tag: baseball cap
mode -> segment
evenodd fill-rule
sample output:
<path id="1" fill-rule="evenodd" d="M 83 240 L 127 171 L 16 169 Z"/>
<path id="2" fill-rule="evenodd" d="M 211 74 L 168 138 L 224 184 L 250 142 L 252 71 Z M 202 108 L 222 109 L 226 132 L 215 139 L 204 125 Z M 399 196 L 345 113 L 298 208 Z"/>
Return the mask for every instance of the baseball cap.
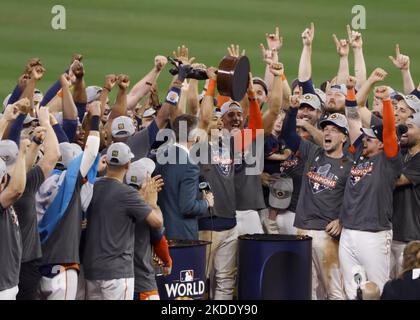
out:
<path id="1" fill-rule="evenodd" d="M 9 99 L 10 99 L 11 95 L 11 93 L 7 95 L 3 101 L 3 110 L 7 107 Z"/>
<path id="2" fill-rule="evenodd" d="M 232 110 L 238 110 L 241 112 L 243 112 L 242 108 L 238 102 L 234 101 L 227 101 L 229 102 L 225 102 L 221 107 L 221 115 L 222 117 L 227 113 Z"/>
<path id="3" fill-rule="evenodd" d="M 346 96 L 347 94 L 347 89 L 345 85 L 343 84 L 336 84 L 331 86 L 331 90 L 339 91 L 341 93 Z"/>
<path id="4" fill-rule="evenodd" d="M 252 81 L 254 85 L 255 84 L 258 84 L 262 86 L 267 96 L 268 94 L 268 88 L 267 84 L 262 78 L 258 77 L 253 77 Z"/>
<path id="5" fill-rule="evenodd" d="M 99 99 L 101 93 L 103 89 L 101 88 L 103 87 L 95 86 L 89 86 L 86 88 L 87 102 L 88 103 L 90 103 L 98 99 Z"/>
<path id="6" fill-rule="evenodd" d="M 23 124 L 25 125 L 30 123 L 35 120 L 39 120 L 35 117 L 33 117 L 29 114 L 28 113 L 24 120 Z"/>
<path id="7" fill-rule="evenodd" d="M 383 126 L 381 125 L 373 125 L 369 128 L 361 128 L 362 133 L 367 136 L 373 138 L 375 138 L 383 142 Z"/>
<path id="8" fill-rule="evenodd" d="M 127 164 L 134 156 L 129 147 L 129 146 L 124 143 L 120 142 L 116 142 L 111 144 L 107 151 L 106 158 L 107 163 L 113 165 L 118 166 L 122 166 Z"/>
<path id="9" fill-rule="evenodd" d="M 80 146 L 74 143 L 64 142 L 63 142 L 59 144 L 60 155 L 61 155 L 56 165 L 58 168 L 67 169 L 71 161 L 83 152 Z"/>
<path id="10" fill-rule="evenodd" d="M 321 101 L 321 102 L 325 104 L 326 100 L 326 96 L 325 92 L 318 88 L 315 88 L 315 92 L 318 97 Z"/>
<path id="11" fill-rule="evenodd" d="M 155 115 L 156 111 L 154 108 L 150 107 L 151 108 L 146 109 L 143 114 L 142 117 L 146 118 Z"/>
<path id="12" fill-rule="evenodd" d="M 401 101 L 399 100 L 404 100 L 409 107 L 411 109 L 416 113 L 420 111 L 420 101 L 416 96 L 411 94 L 409 95 L 396 94 L 395 97 L 396 100 Z"/>
<path id="13" fill-rule="evenodd" d="M 306 104 L 317 110 L 321 111 L 321 102 L 320 98 L 316 95 L 308 93 L 303 95 L 303 99 L 300 106 L 301 106 L 304 104 Z"/>
<path id="14" fill-rule="evenodd" d="M 293 189 L 293 179 L 285 175 L 276 175 L 275 173 L 272 177 L 273 181 L 269 185 L 270 192 L 269 197 L 269 204 L 271 208 L 285 209 L 289 207 L 291 200 Z"/>
<path id="15" fill-rule="evenodd" d="M 7 167 L 5 162 L 0 157 L 0 182 L 1 182 L 3 178 L 7 173 Z"/>
<path id="16" fill-rule="evenodd" d="M 213 109 L 213 115 L 220 116 L 220 117 L 222 116 L 221 109 L 216 107 L 216 108 Z"/>
<path id="17" fill-rule="evenodd" d="M 136 185 L 140 188 L 145 178 L 151 175 L 155 169 L 156 166 L 152 159 L 146 158 L 142 158 L 142 159 L 132 162 L 128 171 L 125 178 L 127 184 L 132 184 Z"/>
<path id="18" fill-rule="evenodd" d="M 13 140 L 9 140 L 7 139 L 5 140 L 1 140 L 0 143 L 0 157 L 5 163 L 7 167 L 9 167 L 14 164 L 17 158 L 19 150 L 17 145 Z"/>
<path id="19" fill-rule="evenodd" d="M 419 129 L 420 127 L 420 113 L 414 113 L 412 116 L 407 119 L 406 123 L 411 123 L 418 127 Z"/>
<path id="20" fill-rule="evenodd" d="M 349 129 L 348 122 L 345 116 L 339 113 L 333 113 L 319 123 L 320 127 L 323 129 L 326 125 L 331 124 L 337 127 L 343 131 L 347 136 L 349 132 Z"/>
<path id="21" fill-rule="evenodd" d="M 115 118 L 112 123 L 112 136 L 114 137 L 118 137 L 122 138 L 131 136 L 135 133 L 135 128 L 132 119 L 126 116 L 122 116 Z"/>

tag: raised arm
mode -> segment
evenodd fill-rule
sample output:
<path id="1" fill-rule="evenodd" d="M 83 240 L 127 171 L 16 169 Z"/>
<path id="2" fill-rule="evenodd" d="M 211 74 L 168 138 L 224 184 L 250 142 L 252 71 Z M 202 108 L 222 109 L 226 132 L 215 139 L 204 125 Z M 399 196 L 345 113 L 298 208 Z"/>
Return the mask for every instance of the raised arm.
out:
<path id="1" fill-rule="evenodd" d="M 99 148 L 100 142 L 99 124 L 100 122 L 100 102 L 96 101 L 91 104 L 90 103 L 89 112 L 91 115 L 91 122 L 89 135 L 84 149 L 80 169 L 81 176 L 85 178 L 94 162 L 97 156 Z"/>
<path id="2" fill-rule="evenodd" d="M 19 108 L 15 102 L 14 104 L 7 106 L 3 113 L 3 117 L 0 118 L 0 139 L 3 140 L 3 135 L 7 127 L 16 120 L 16 118 L 20 115 Z M 25 99 L 27 100 L 27 104 L 29 105 L 29 100 Z"/>
<path id="3" fill-rule="evenodd" d="M 43 173 L 45 178 L 49 177 L 51 172 L 54 168 L 60 156 L 59 146 L 57 137 L 50 123 L 50 117 L 49 112 L 47 108 L 41 108 L 38 112 L 38 117 L 41 125 L 45 130 L 45 139 L 43 140 L 44 148 L 44 155 L 42 159 L 38 163 L 38 165 L 41 169 Z"/>
<path id="4" fill-rule="evenodd" d="M 290 99 L 290 107 L 288 111 L 287 115 L 283 124 L 282 133 L 282 137 L 286 143 L 286 144 L 292 152 L 296 152 L 299 148 L 301 140 L 299 136 L 296 131 L 296 118 L 299 106 L 302 100 L 302 95 L 303 91 L 301 87 L 300 90 L 299 95 L 292 95 Z"/>
<path id="5" fill-rule="evenodd" d="M 27 149 L 31 142 L 26 139 L 21 141 L 17 158 L 12 171 L 10 174 L 10 181 L 4 191 L 0 193 L 0 203 L 3 208 L 7 208 L 14 204 L 20 197 L 23 193 L 26 185 L 26 178 L 25 157 Z"/>
<path id="6" fill-rule="evenodd" d="M 349 75 L 348 52 L 349 54 L 349 44 L 347 39 L 344 39 L 338 40 L 336 34 L 333 34 L 333 39 L 335 43 L 337 51 L 338 54 L 340 58 L 339 63 L 339 67 L 337 75 L 337 84 L 341 84 L 345 83 Z"/>
<path id="7" fill-rule="evenodd" d="M 388 158 L 393 158 L 398 155 L 399 149 L 398 141 L 396 133 L 395 120 L 393 108 L 390 98 L 390 91 L 388 86 L 382 86 L 375 89 L 375 96 L 379 99 L 381 99 L 383 104 L 383 136 L 384 152 Z"/>
<path id="8" fill-rule="evenodd" d="M 356 31 L 352 31 L 349 25 L 347 25 L 348 40 L 353 50 L 354 58 L 354 69 L 356 80 L 356 89 L 360 88 L 366 80 L 367 75 L 366 74 L 366 66 L 364 58 L 362 44 L 363 46 L 362 34 Z"/>
<path id="9" fill-rule="evenodd" d="M 265 74 L 264 79 L 267 84 L 269 94 L 273 87 L 273 82 L 274 78 L 272 73 L 270 71 L 269 64 L 278 62 L 278 52 L 281 48 L 283 44 L 283 37 L 279 37 L 279 27 L 275 27 L 275 33 L 270 34 L 266 33 L 265 35 L 267 44 L 267 49 L 265 49 L 263 44 L 259 44 L 262 52 L 263 59 L 266 64 Z"/>
<path id="10" fill-rule="evenodd" d="M 77 109 L 77 115 L 80 122 L 82 122 L 86 109 L 87 100 L 86 89 L 84 78 L 85 72 L 83 64 L 78 60 L 77 60 L 72 63 L 71 70 L 75 77 L 73 89 L 73 100 L 75 105 Z"/>
<path id="11" fill-rule="evenodd" d="M 127 107 L 129 110 L 133 109 L 144 96 L 149 92 L 151 87 L 156 81 L 160 73 L 166 64 L 167 62 L 167 58 L 163 56 L 159 55 L 154 58 L 154 66 L 152 70 L 145 76 L 139 81 L 135 84 L 127 96 Z"/>
<path id="12" fill-rule="evenodd" d="M 356 96 L 357 103 L 358 107 L 358 111 L 361 118 L 363 127 L 370 127 L 371 118 L 372 114 L 370 110 L 366 107 L 366 103 L 368 96 L 372 89 L 375 84 L 380 81 L 383 81 L 387 75 L 386 71 L 380 68 L 376 68 L 365 82 L 361 87 Z"/>
<path id="13" fill-rule="evenodd" d="M 360 135 L 361 133 L 360 129 L 362 128 L 362 125 L 358 110 L 357 109 L 357 104 L 355 92 L 355 87 L 357 82 L 355 77 L 349 76 L 346 82 L 347 92 L 345 104 L 346 108 L 346 116 L 348 121 L 349 127 L 349 135 L 351 144 L 355 144 L 354 143 Z"/>
<path id="14" fill-rule="evenodd" d="M 299 82 L 305 82 L 311 79 L 312 73 L 311 57 L 312 51 L 312 44 L 314 37 L 315 29 L 312 21 L 310 28 L 306 28 L 302 34 L 303 47 L 300 59 L 299 67 L 298 72 L 298 78 Z"/>
<path id="15" fill-rule="evenodd" d="M 283 65 L 280 63 L 274 63 L 270 65 L 270 71 L 274 77 L 273 84 L 273 90 L 271 90 L 268 100 L 268 110 L 264 113 L 263 120 L 263 126 L 265 132 L 271 132 L 274 123 L 280 113 L 283 97 L 282 98 L 283 93 L 282 86 L 282 77 L 284 73 Z"/>
<path id="16" fill-rule="evenodd" d="M 214 106 L 214 99 L 215 91 L 217 84 L 216 68 L 212 67 L 205 69 L 209 79 L 208 87 L 202 101 L 200 109 L 199 122 L 199 128 L 207 132 L 210 124 Z"/>
<path id="17" fill-rule="evenodd" d="M 400 53 L 400 51 L 399 44 L 396 44 L 396 55 L 395 57 L 389 56 L 390 59 L 396 67 L 400 69 L 401 71 L 403 82 L 404 90 L 404 94 L 410 94 L 415 88 L 415 86 L 411 76 L 410 69 L 410 60 L 409 56 L 404 55 Z"/>

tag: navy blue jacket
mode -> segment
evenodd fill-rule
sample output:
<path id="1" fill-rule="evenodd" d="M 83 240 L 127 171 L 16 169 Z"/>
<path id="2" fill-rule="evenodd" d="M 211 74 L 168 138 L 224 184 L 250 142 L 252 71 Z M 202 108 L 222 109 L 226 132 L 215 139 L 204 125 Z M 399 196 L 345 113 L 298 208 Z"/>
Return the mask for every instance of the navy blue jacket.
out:
<path id="1" fill-rule="evenodd" d="M 167 239 L 198 240 L 198 217 L 204 215 L 208 209 L 206 200 L 198 199 L 201 195 L 198 187 L 200 170 L 198 165 L 191 163 L 185 150 L 177 146 L 172 145 L 163 153 L 167 156 L 172 154 L 175 158 L 171 158 L 176 163 L 159 164 L 159 160 L 155 173 L 162 175 L 164 182 L 164 186 L 162 190 L 159 194 L 158 203 L 162 211 L 164 219 L 165 232 Z"/>

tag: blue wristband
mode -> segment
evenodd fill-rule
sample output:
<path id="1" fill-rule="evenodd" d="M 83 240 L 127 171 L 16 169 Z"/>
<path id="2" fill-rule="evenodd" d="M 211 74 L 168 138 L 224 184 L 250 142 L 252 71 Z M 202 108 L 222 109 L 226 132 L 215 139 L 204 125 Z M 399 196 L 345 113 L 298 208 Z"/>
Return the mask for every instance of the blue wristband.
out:
<path id="1" fill-rule="evenodd" d="M 181 89 L 176 87 L 172 87 L 169 91 L 166 97 L 165 102 L 169 103 L 170 104 L 175 106 L 178 104 L 181 91 Z"/>

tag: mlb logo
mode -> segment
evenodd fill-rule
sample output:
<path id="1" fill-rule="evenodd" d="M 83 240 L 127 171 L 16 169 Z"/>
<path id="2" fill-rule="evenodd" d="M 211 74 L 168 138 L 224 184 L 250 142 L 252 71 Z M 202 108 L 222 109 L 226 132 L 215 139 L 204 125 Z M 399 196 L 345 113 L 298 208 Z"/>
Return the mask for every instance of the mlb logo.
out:
<path id="1" fill-rule="evenodd" d="M 119 123 L 118 125 L 118 129 L 121 129 L 119 130 L 124 129 L 124 123 Z"/>
<path id="2" fill-rule="evenodd" d="M 184 271 L 180 271 L 180 281 L 182 282 L 186 282 L 193 281 L 194 277 L 194 271 L 192 270 L 182 270 Z"/>
<path id="3" fill-rule="evenodd" d="M 116 151 L 112 151 L 112 157 L 118 157 L 118 151 L 114 150 Z"/>

